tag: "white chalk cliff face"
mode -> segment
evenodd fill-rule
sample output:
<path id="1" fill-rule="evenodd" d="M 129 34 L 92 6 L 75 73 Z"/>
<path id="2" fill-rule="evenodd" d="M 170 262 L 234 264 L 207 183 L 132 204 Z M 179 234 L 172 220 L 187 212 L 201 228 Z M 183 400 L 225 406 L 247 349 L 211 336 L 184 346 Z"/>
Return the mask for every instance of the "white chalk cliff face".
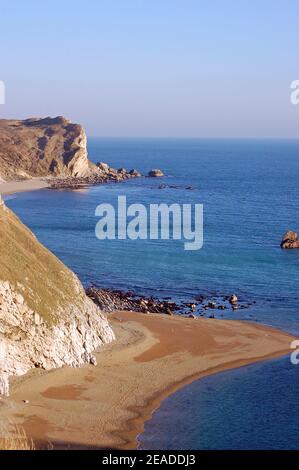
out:
<path id="1" fill-rule="evenodd" d="M 88 160 L 86 133 L 81 125 L 72 123 L 63 117 L 49 118 L 40 119 L 34 118 L 23 120 L 0 120 L 0 180 L 6 181 L 23 178 L 42 177 L 64 177 L 68 176 L 79 177 L 88 176 L 97 170 L 95 165 Z"/>
<path id="2" fill-rule="evenodd" d="M 49 369 L 67 365 L 76 367 L 84 363 L 95 363 L 93 351 L 101 346 L 114 340 L 114 334 L 105 317 L 98 308 L 87 296 L 78 278 L 50 252 L 38 242 L 36 238 L 4 204 L 0 202 L 0 394 L 7 395 L 9 391 L 9 376 L 22 375 L 32 368 L 37 367 Z"/>

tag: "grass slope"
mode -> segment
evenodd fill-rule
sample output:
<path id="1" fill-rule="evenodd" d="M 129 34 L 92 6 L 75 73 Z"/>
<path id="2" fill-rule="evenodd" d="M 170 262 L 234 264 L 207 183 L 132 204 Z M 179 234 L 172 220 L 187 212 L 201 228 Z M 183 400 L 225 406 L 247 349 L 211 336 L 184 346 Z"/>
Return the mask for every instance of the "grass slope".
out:
<path id="1" fill-rule="evenodd" d="M 57 310 L 72 303 L 80 303 L 84 295 L 83 290 L 78 293 L 78 287 L 74 276 L 72 272 L 48 250 L 42 245 L 38 241 L 32 232 L 4 205 L 0 205 L 0 280 L 9 282 L 18 292 L 22 294 L 28 306 L 37 313 L 49 324 L 55 323 L 57 319 Z"/>

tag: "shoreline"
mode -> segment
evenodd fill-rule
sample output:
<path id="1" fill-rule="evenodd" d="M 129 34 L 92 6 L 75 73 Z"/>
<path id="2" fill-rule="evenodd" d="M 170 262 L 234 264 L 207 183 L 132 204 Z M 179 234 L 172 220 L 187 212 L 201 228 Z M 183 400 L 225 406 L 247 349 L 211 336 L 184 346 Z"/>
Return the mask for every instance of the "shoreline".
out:
<path id="1" fill-rule="evenodd" d="M 127 312 L 116 312 L 109 317 L 117 336 L 117 341 L 103 347 L 97 354 L 98 366 L 85 366 L 79 369 L 62 368 L 47 372 L 35 370 L 25 376 L 13 379 L 11 397 L 1 401 L 1 416 L 24 427 L 28 437 L 33 439 L 39 448 L 46 448 L 49 441 L 56 449 L 136 449 L 138 436 L 143 432 L 144 424 L 165 398 L 179 389 L 205 376 L 284 355 L 290 352 L 290 343 L 294 338 L 286 333 L 267 327 L 236 320 L 193 319 L 157 314 L 147 314 Z M 22 400 L 29 400 L 25 405 Z"/>
<path id="2" fill-rule="evenodd" d="M 0 195 L 9 195 L 20 192 L 25 192 L 43 189 L 44 189 L 50 186 L 49 185 L 44 179 L 36 178 L 20 181 L 18 181 L 0 182 Z"/>
<path id="3" fill-rule="evenodd" d="M 142 175 L 135 170 L 134 169 L 129 172 L 123 169 L 117 170 L 110 168 L 109 169 L 112 173 L 101 175 L 94 175 L 83 177 L 70 177 L 72 176 L 64 177 L 59 176 L 57 177 L 34 177 L 29 179 L 8 181 L 0 181 L 0 195 L 8 195 L 20 192 L 25 192 L 48 188 L 54 190 L 80 190 L 94 186 L 111 183 L 120 183 L 130 179 L 141 177 Z"/>

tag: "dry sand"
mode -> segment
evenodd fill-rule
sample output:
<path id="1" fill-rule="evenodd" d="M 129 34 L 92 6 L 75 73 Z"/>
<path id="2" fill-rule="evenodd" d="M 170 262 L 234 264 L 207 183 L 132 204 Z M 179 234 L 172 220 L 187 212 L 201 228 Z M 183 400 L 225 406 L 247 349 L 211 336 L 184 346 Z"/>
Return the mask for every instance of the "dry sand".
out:
<path id="1" fill-rule="evenodd" d="M 113 344 L 104 346 L 97 356 L 98 366 L 87 365 L 79 369 L 64 368 L 46 373 L 36 370 L 22 378 L 15 379 L 12 389 L 11 397 L 1 401 L 1 417 L 20 424 L 40 448 L 46 448 L 48 443 L 56 448 L 87 448 L 106 449 L 118 448 L 123 449 L 136 448 L 138 434 L 142 432 L 144 423 L 159 405 L 162 399 L 184 385 L 198 378 L 220 371 L 289 353 L 292 337 L 285 333 L 264 326 L 238 321 L 207 319 L 193 319 L 155 314 L 142 314 L 127 312 L 117 312 L 110 317 L 118 339 Z M 29 399 L 28 405 L 22 402 Z"/>
<path id="2" fill-rule="evenodd" d="M 38 178 L 34 178 L 34 179 L 19 181 L 13 181 L 0 183 L 0 194 L 5 195 L 12 194 L 17 192 L 21 192 L 30 191 L 41 189 L 48 187 L 48 185 L 46 181 Z"/>

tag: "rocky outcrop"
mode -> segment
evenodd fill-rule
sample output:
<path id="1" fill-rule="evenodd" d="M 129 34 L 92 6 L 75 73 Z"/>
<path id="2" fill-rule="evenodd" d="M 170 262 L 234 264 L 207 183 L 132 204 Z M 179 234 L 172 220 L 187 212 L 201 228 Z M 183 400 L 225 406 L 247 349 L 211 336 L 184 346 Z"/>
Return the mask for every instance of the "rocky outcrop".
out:
<path id="1" fill-rule="evenodd" d="M 0 120 L 0 182 L 26 179 L 35 177 L 46 178 L 49 186 L 54 189 L 78 189 L 86 186 L 100 184 L 108 182 L 119 182 L 124 180 L 141 176 L 137 170 L 133 169 L 129 171 L 123 168 L 117 169 L 111 168 L 108 164 L 100 162 L 96 165 L 88 160 L 86 135 L 82 126 L 71 122 L 63 117 L 49 118 L 41 119 L 34 118 L 23 120 Z"/>
<path id="2" fill-rule="evenodd" d="M 98 175 L 104 179 L 110 180 L 119 181 L 126 179 L 138 177 L 143 176 L 136 169 L 126 170 L 128 169 L 124 168 L 115 169 L 111 167 L 106 163 L 100 162 L 99 161 L 96 165 L 98 169 Z"/>
<path id="3" fill-rule="evenodd" d="M 251 302 L 240 302 L 235 294 L 228 296 L 218 296 L 209 300 L 203 295 L 199 295 L 194 298 L 190 298 L 189 301 L 175 301 L 169 297 L 161 299 L 153 297 L 147 297 L 143 295 L 139 295 L 133 291 L 125 291 L 103 288 L 96 286 L 91 286 L 86 289 L 86 293 L 99 307 L 103 312 L 112 312 L 118 310 L 122 310 L 146 313 L 151 313 L 170 314 L 177 313 L 189 316 L 195 312 L 197 315 L 204 316 L 211 310 L 242 309 L 250 308 Z"/>
<path id="4" fill-rule="evenodd" d="M 100 346 L 113 340 L 114 334 L 106 319 L 96 305 L 86 296 L 79 279 L 50 252 L 38 242 L 35 237 L 2 202 L 0 209 L 0 394 L 8 395 L 9 389 L 9 376 L 22 375 L 32 368 L 37 367 L 49 369 L 67 365 L 76 367 L 84 363 L 96 363 L 92 352 Z"/>
<path id="5" fill-rule="evenodd" d="M 86 177 L 95 171 L 96 167 L 88 160 L 85 131 L 81 125 L 71 123 L 71 122 L 63 117 L 49 118 L 39 119 L 35 118 L 23 120 L 0 120 L 0 179 L 7 181 L 17 179 L 36 177 L 59 176 Z"/>
<path id="6" fill-rule="evenodd" d="M 299 248 L 299 242 L 297 233 L 293 231 L 289 231 L 285 233 L 280 244 L 281 248 L 286 249 L 292 249 Z"/>
<path id="7" fill-rule="evenodd" d="M 171 314 L 175 311 L 180 311 L 180 306 L 174 302 L 169 300 L 161 300 L 151 297 L 140 296 L 131 291 L 125 292 L 118 290 L 98 288 L 93 286 L 86 289 L 86 294 L 99 306 L 101 310 L 108 312 L 112 312 L 116 310 L 122 310 L 146 313 L 161 313 Z"/>
<path id="8" fill-rule="evenodd" d="M 164 172 L 163 174 L 162 170 L 158 169 L 153 169 L 149 171 L 148 176 L 151 177 L 162 177 L 164 176 Z"/>
<path id="9" fill-rule="evenodd" d="M 50 189 L 80 189 L 88 186 L 102 184 L 110 182 L 115 182 L 115 183 L 142 176 L 137 170 L 133 169 L 129 171 L 123 168 L 118 169 L 118 170 L 111 167 L 107 164 L 102 162 L 96 164 L 96 170 L 91 173 L 90 175 L 82 177 L 58 177 L 50 181 Z"/>

